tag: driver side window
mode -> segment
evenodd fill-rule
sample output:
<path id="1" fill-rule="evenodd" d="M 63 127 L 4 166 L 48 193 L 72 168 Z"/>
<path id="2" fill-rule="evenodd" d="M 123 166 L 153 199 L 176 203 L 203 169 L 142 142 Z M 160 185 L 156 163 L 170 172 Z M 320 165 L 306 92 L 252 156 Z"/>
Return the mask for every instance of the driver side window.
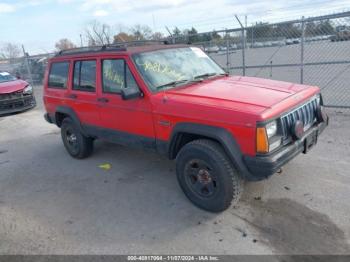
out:
<path id="1" fill-rule="evenodd" d="M 120 93 L 121 89 L 126 88 L 138 88 L 137 84 L 129 68 L 126 63 L 124 59 L 107 59 L 102 61 L 102 72 L 103 72 L 102 76 L 103 92 L 106 93 Z"/>

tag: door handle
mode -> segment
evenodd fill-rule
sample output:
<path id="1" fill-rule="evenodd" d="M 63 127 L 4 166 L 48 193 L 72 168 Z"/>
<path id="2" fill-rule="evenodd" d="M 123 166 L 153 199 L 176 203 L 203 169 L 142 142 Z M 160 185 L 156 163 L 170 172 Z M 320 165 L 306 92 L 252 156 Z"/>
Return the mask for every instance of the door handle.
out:
<path id="1" fill-rule="evenodd" d="M 75 99 L 78 97 L 76 94 L 71 94 L 67 96 L 68 98 Z"/>
<path id="2" fill-rule="evenodd" d="M 98 98 L 97 101 L 100 102 L 106 103 L 109 102 L 108 98 Z"/>

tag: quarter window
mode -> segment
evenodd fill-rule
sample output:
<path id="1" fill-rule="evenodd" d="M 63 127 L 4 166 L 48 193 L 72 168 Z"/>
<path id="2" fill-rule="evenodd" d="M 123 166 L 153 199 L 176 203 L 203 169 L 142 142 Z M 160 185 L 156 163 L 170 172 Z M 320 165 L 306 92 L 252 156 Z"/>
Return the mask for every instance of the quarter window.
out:
<path id="1" fill-rule="evenodd" d="M 102 82 L 103 80 L 103 93 L 120 93 L 121 89 L 126 88 L 138 88 L 137 84 L 129 68 L 126 63 L 124 59 L 114 59 L 110 60 L 103 60 L 102 65 L 103 77 Z"/>
<path id="2" fill-rule="evenodd" d="M 91 61 L 75 61 L 74 66 L 73 89 L 82 91 L 95 92 L 96 88 L 96 62 L 95 60 Z"/>
<path id="3" fill-rule="evenodd" d="M 48 83 L 48 87 L 55 88 L 60 88 L 64 89 L 67 88 L 67 83 L 69 68 L 69 62 L 56 62 L 51 64 L 51 68 L 50 70 Z"/>

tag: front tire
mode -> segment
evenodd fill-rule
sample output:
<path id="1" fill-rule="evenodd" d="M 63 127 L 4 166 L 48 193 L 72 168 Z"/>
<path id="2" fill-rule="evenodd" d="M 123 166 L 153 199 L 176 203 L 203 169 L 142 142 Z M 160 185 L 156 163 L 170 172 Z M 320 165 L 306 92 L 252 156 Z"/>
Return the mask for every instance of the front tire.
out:
<path id="1" fill-rule="evenodd" d="M 176 161 L 176 169 L 178 181 L 183 191 L 190 201 L 191 201 L 197 206 L 211 212 L 220 212 L 226 209 L 233 203 L 238 202 L 243 188 L 242 180 L 235 169 L 222 148 L 219 144 L 214 141 L 203 139 L 190 142 L 183 147 L 178 154 Z"/>
<path id="2" fill-rule="evenodd" d="M 69 154 L 73 157 L 78 159 L 82 159 L 87 157 L 90 156 L 93 150 L 93 139 L 88 137 L 86 137 L 80 132 L 78 127 L 76 125 L 71 118 L 68 117 L 63 120 L 61 127 L 61 135 L 63 142 L 64 145 Z"/>

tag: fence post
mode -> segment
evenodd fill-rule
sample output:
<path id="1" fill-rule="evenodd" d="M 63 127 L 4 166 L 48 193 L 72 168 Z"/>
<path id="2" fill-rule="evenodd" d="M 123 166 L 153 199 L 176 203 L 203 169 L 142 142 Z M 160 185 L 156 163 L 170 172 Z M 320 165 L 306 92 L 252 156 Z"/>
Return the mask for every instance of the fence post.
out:
<path id="1" fill-rule="evenodd" d="M 273 62 L 271 59 L 270 64 L 270 78 L 272 78 L 272 73 L 273 68 L 272 64 L 273 66 Z"/>
<path id="2" fill-rule="evenodd" d="M 246 70 L 245 66 L 246 68 L 245 61 L 245 29 L 243 26 L 242 31 L 242 60 L 243 72 L 243 76 L 247 75 L 246 74 Z"/>
<path id="3" fill-rule="evenodd" d="M 245 63 L 245 29 L 243 25 L 239 19 L 237 15 L 235 15 L 236 18 L 240 25 L 242 29 L 242 36 L 241 34 L 242 42 L 242 62 L 243 76 L 245 76 L 245 70 L 246 72 Z"/>
<path id="4" fill-rule="evenodd" d="M 300 83 L 303 84 L 304 82 L 304 52 L 305 34 L 305 20 L 303 15 L 302 19 L 301 30 L 301 43 L 300 41 L 301 49 L 300 66 Z"/>
<path id="5" fill-rule="evenodd" d="M 230 65 L 229 58 L 229 38 L 227 34 L 227 31 L 225 31 L 226 43 L 226 70 L 228 74 L 229 72 Z"/>
<path id="6" fill-rule="evenodd" d="M 29 63 L 28 58 L 29 55 L 25 51 L 24 45 L 22 45 L 22 48 L 25 62 L 28 75 L 29 75 L 30 83 L 33 87 L 34 86 L 34 82 L 33 81 L 31 72 Z"/>

